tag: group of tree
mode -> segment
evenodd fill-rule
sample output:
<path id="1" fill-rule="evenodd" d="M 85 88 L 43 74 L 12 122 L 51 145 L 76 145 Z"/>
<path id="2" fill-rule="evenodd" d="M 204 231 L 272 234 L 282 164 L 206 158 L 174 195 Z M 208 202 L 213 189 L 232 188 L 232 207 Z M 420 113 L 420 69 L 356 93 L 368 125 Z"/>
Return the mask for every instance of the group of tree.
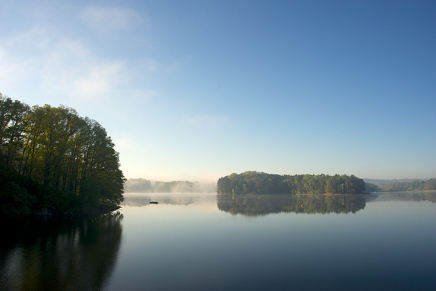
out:
<path id="1" fill-rule="evenodd" d="M 216 184 L 210 184 L 197 182 L 185 181 L 171 181 L 167 182 L 163 181 L 159 181 L 153 182 L 149 180 L 140 178 L 138 179 L 130 179 L 125 182 L 124 187 L 124 192 L 129 193 L 215 193 L 216 188 Z"/>
<path id="2" fill-rule="evenodd" d="M 359 194 L 364 192 L 365 188 L 365 184 L 363 180 L 354 176 L 340 175 L 331 176 L 322 174 L 320 175 L 285 175 L 269 174 L 261 172 L 252 171 L 249 171 L 239 174 L 234 173 L 230 175 L 220 178 L 217 183 L 217 193 L 220 194 L 310 194 L 322 194 L 327 193 L 350 194 Z"/>
<path id="3" fill-rule="evenodd" d="M 398 191 L 411 191 L 432 190 L 436 190 L 436 178 L 433 179 L 425 181 L 420 180 L 416 180 L 409 182 L 400 182 L 384 184 L 385 185 L 381 186 L 381 191 L 387 192 Z"/>
<path id="4" fill-rule="evenodd" d="M 365 192 L 376 192 L 380 190 L 379 186 L 375 184 L 371 183 L 369 183 L 365 181 Z"/>
<path id="5" fill-rule="evenodd" d="M 114 149 L 114 144 L 102 126 L 94 120 L 80 117 L 74 109 L 62 106 L 54 107 L 48 105 L 31 107 L 24 103 L 4 96 L 0 94 L 0 201 L 1 213 L 7 213 L 12 216 L 18 216 L 31 213 L 32 210 L 45 208 L 55 211 L 75 211 L 94 208 L 102 204 L 110 206 L 117 206 L 123 199 L 123 185 L 125 180 L 122 172 L 119 168 L 119 155 Z"/>

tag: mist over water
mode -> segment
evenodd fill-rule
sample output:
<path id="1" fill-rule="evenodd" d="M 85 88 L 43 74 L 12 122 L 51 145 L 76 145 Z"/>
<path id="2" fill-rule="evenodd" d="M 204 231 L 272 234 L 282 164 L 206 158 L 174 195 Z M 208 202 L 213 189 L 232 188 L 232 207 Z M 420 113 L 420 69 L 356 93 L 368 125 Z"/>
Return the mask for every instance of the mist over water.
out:
<path id="1" fill-rule="evenodd" d="M 216 182 L 202 182 L 194 181 L 196 182 L 184 181 L 172 181 L 168 182 L 158 181 L 154 181 L 139 178 L 139 179 L 128 179 L 124 185 L 124 192 L 127 193 L 216 193 Z"/>

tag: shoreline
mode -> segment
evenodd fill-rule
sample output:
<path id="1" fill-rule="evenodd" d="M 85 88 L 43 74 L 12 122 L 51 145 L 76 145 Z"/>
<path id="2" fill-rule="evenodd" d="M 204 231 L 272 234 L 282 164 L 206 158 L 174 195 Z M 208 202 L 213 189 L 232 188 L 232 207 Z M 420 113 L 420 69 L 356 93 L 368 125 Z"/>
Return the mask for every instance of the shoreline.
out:
<path id="1" fill-rule="evenodd" d="M 89 210 L 76 212 L 68 211 L 58 212 L 58 211 L 46 208 L 33 210 L 31 214 L 26 217 L 21 218 L 27 218 L 32 217 L 36 218 L 39 217 L 62 218 L 68 219 L 75 218 L 90 218 L 110 213 L 117 210 L 121 208 L 121 206 L 112 206 L 102 204 L 97 207 Z"/>

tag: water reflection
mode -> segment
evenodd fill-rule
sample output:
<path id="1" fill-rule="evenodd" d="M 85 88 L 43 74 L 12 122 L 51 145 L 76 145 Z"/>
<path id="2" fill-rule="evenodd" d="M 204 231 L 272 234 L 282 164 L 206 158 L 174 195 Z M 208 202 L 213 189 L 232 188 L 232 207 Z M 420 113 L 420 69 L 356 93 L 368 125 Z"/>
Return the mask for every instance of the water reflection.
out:
<path id="1" fill-rule="evenodd" d="M 425 192 L 421 191 L 419 192 L 385 192 L 378 195 L 377 201 L 389 200 L 402 201 L 429 201 L 435 203 L 436 203 L 436 192 Z"/>
<path id="2" fill-rule="evenodd" d="M 160 204 L 181 205 L 189 205 L 199 201 L 200 200 L 204 200 L 205 197 L 199 195 L 174 194 L 170 195 L 166 195 L 160 194 L 156 195 L 130 194 L 126 194 L 125 199 L 122 206 L 128 206 L 139 207 L 150 206 L 150 201 L 156 201 Z M 210 196 L 205 196 L 210 198 Z"/>
<path id="3" fill-rule="evenodd" d="M 34 220 L 7 223 L 4 232 L 8 237 L 3 237 L 0 252 L 0 290 L 96 290 L 101 289 L 109 278 L 116 263 L 119 248 L 121 244 L 122 231 L 121 220 L 123 215 L 117 214 L 98 217 L 86 220 L 52 220 L 48 221 Z"/>
<path id="4" fill-rule="evenodd" d="M 377 196 L 363 195 L 335 195 L 331 196 L 323 195 L 285 195 L 217 195 L 217 203 L 219 210 L 231 213 L 235 215 L 240 214 L 247 216 L 253 216 L 264 215 L 272 213 L 287 213 L 291 212 L 308 214 L 311 213 L 354 213 L 365 208 L 367 200 L 375 199 Z"/>

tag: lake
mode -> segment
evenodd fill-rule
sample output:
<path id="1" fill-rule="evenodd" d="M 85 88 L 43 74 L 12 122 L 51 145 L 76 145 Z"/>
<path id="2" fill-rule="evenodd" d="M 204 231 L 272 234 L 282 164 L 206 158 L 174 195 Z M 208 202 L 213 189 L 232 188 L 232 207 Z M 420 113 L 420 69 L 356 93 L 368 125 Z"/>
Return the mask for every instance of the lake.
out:
<path id="1" fill-rule="evenodd" d="M 127 194 L 119 212 L 91 219 L 63 220 L 46 219 L 4 222 L 0 254 L 0 290 L 426 290 L 435 289 L 436 246 L 436 192 L 412 192 L 347 196 L 266 195 L 162 194 Z M 160 204 L 149 204 L 150 200 L 157 200 Z"/>

